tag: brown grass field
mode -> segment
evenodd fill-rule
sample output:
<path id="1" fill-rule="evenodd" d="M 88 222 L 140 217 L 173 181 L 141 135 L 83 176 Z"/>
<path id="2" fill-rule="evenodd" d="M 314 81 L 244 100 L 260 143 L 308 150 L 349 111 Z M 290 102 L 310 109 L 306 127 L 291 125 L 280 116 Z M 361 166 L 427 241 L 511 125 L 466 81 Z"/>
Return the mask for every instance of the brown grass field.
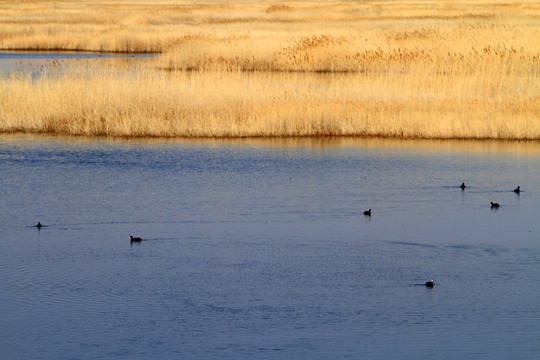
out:
<path id="1" fill-rule="evenodd" d="M 161 0 L 152 2 L 139 0 L 27 1 L 8 0 L 0 3 L 0 51 L 11 50 L 158 53 L 157 58 L 128 65 L 102 60 L 51 62 L 32 77 L 28 68 L 0 76 L 0 133 L 25 132 L 95 136 L 214 137 L 371 136 L 406 138 L 540 140 L 540 4 L 536 1 L 434 1 L 430 0 L 382 1 L 213 1 Z"/>

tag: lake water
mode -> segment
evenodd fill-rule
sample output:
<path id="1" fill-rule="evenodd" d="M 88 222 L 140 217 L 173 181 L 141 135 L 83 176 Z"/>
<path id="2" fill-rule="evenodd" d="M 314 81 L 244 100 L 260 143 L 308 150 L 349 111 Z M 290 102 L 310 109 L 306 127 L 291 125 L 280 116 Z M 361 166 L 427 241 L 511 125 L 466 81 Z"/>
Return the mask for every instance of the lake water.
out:
<path id="1" fill-rule="evenodd" d="M 87 67 L 98 62 L 114 65 L 131 66 L 138 64 L 144 63 L 144 60 L 153 59 L 158 55 L 154 54 L 132 54 L 110 53 L 61 52 L 46 52 L 12 51 L 0 51 L 0 75 L 8 76 L 14 73 L 21 72 L 26 73 L 30 72 L 33 77 L 37 77 L 48 71 L 52 73 L 57 73 L 60 68 L 64 68 L 72 64 L 76 63 L 80 65 L 79 61 L 86 62 Z"/>
<path id="2" fill-rule="evenodd" d="M 419 359 L 540 359 L 540 143 L 405 141 L 358 139 L 243 140 L 116 140 L 0 134 L 0 358 L 5 359 Z M 130 244 L 129 235 L 143 237 L 142 243 Z M 433 290 L 423 286 L 430 279 L 436 280 Z M 490 201 L 501 203 L 500 209 L 490 209 Z M 463 181 L 468 187 L 463 191 L 458 187 Z M 33 227 L 38 221 L 45 225 L 40 229 Z M 371 218 L 362 214 L 371 207 Z M 520 184 L 520 196 L 512 191 Z"/>

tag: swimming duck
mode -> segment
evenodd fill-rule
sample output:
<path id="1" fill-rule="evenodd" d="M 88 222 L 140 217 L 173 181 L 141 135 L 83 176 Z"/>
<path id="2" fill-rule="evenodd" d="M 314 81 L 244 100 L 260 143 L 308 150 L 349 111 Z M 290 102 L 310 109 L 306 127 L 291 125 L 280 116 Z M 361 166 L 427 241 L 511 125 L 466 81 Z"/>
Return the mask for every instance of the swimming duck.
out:
<path id="1" fill-rule="evenodd" d="M 515 188 L 514 191 L 515 193 L 519 194 L 520 192 L 520 186 L 517 186 L 516 190 Z"/>
<path id="2" fill-rule="evenodd" d="M 134 237 L 130 235 L 130 241 L 131 243 L 136 242 L 140 242 L 143 240 L 139 237 Z"/>
<path id="3" fill-rule="evenodd" d="M 491 208 L 498 208 L 500 207 L 499 203 L 497 203 L 491 202 Z"/>
<path id="4" fill-rule="evenodd" d="M 369 216 L 371 216 L 371 209 L 370 209 L 366 211 L 364 211 L 364 215 Z"/>
<path id="5" fill-rule="evenodd" d="M 426 288 L 427 287 L 428 287 L 432 288 L 434 285 L 434 280 L 432 280 L 425 283 Z"/>
<path id="6" fill-rule="evenodd" d="M 36 226 L 35 224 L 35 228 L 36 227 L 39 229 L 43 226 L 39 221 Z"/>
<path id="7" fill-rule="evenodd" d="M 460 187 L 463 191 L 466 187 L 466 186 L 463 182 L 460 186 Z"/>

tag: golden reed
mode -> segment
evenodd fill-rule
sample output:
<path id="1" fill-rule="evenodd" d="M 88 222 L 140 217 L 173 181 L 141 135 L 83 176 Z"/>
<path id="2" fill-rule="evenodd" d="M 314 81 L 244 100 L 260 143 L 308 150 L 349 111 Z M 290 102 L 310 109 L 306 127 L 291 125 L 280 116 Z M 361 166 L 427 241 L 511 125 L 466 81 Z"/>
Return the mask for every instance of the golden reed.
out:
<path id="1" fill-rule="evenodd" d="M 142 52 L 160 52 L 159 58 L 130 67 L 122 67 L 102 61 L 68 61 L 47 66 L 33 79 L 27 70 L 0 77 L 0 131 L 109 136 L 202 137 L 333 136 L 370 136 L 416 138 L 507 139 L 540 140 L 540 31 L 540 5 L 533 1 L 516 3 L 471 1 L 439 2 L 281 2 L 210 3 L 122 1 L 114 2 L 97 0 L 77 2 L 8 2 L 0 5 L 0 49 Z"/>

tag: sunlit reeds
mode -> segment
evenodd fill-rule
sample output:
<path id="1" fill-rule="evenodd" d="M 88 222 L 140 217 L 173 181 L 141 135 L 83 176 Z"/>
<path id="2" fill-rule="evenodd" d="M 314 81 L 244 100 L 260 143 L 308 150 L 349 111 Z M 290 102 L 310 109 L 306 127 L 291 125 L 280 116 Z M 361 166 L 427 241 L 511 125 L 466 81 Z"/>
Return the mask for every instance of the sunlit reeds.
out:
<path id="1" fill-rule="evenodd" d="M 533 0 L 526 0 L 518 2 L 497 0 L 489 1 L 430 1 L 340 2 L 316 0 L 304 1 L 278 1 L 266 2 L 243 0 L 234 1 L 216 0 L 211 2 L 183 0 L 129 1 L 84 0 L 32 1 L 7 0 L 0 3 L 0 50 L 43 50 L 133 52 L 170 52 L 178 46 L 185 49 L 195 48 L 209 43 L 215 45 L 249 47 L 246 51 L 257 57 L 259 52 L 272 53 L 276 50 L 286 57 L 299 50 L 298 55 L 310 55 L 310 49 L 330 46 L 329 50 L 347 48 L 338 44 L 346 40 L 348 46 L 357 47 L 360 52 L 387 46 L 424 50 L 425 45 L 455 46 L 457 51 L 503 44 L 519 48 L 525 44 L 534 52 L 538 52 L 538 19 L 540 15 L 540 4 Z M 350 48 L 346 53 L 354 55 Z"/>
<path id="2" fill-rule="evenodd" d="M 430 2 L 274 2 L 212 3 L 121 1 L 113 3 L 97 0 L 77 2 L 29 2 L 0 4 L 0 49 L 23 49 L 131 52 L 160 52 L 160 58 L 135 68 L 120 68 L 92 61 L 49 66 L 35 77 L 23 73 L 0 77 L 0 132 L 42 132 L 79 135 L 189 137 L 314 136 L 373 136 L 415 138 L 540 139 L 540 28 L 540 5 L 533 1 L 515 3 L 468 1 Z"/>
<path id="3" fill-rule="evenodd" d="M 14 76 L 0 81 L 0 92 L 9 95 L 0 99 L 1 131 L 43 132 L 74 135 L 192 137 L 305 136 L 372 136 L 420 138 L 540 139 L 538 84 L 527 78 L 522 79 L 509 97 L 504 72 L 483 78 L 463 75 L 459 78 L 433 74 L 429 76 L 413 71 L 400 77 L 397 83 L 395 74 L 336 74 L 212 72 L 185 72 L 165 73 L 149 69 L 140 69 L 135 72 L 119 72 L 114 69 L 69 67 L 58 76 L 49 74 L 33 79 L 29 76 Z"/>

